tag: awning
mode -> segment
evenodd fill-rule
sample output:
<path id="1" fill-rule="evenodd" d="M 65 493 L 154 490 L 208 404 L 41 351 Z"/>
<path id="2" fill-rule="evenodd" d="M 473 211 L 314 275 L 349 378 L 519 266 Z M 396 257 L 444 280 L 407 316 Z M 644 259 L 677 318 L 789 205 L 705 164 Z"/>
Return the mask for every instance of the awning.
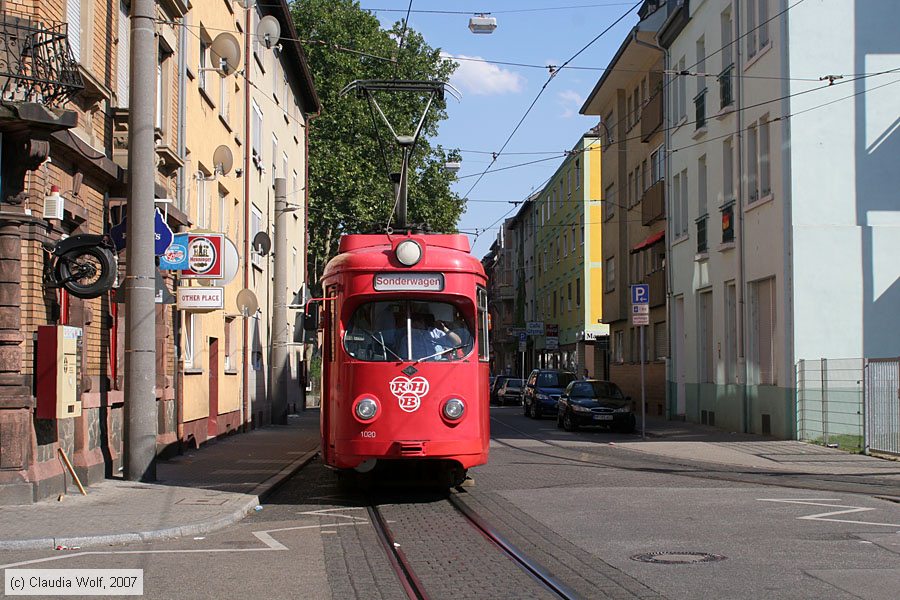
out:
<path id="1" fill-rule="evenodd" d="M 636 245 L 631 249 L 631 253 L 636 253 L 640 251 L 657 243 L 663 239 L 665 235 L 665 229 L 660 231 L 652 234 Z"/>

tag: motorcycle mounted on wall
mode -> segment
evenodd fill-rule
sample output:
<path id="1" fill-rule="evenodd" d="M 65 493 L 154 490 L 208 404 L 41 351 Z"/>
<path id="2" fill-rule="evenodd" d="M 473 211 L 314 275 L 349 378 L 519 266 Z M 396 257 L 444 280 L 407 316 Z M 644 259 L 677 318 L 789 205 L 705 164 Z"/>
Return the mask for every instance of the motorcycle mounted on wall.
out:
<path id="1" fill-rule="evenodd" d="M 48 256 L 44 268 L 44 281 L 48 287 L 64 289 L 73 296 L 84 299 L 96 298 L 109 291 L 115 284 L 117 273 L 116 249 L 109 235 L 77 234 L 51 244 L 42 245 Z"/>

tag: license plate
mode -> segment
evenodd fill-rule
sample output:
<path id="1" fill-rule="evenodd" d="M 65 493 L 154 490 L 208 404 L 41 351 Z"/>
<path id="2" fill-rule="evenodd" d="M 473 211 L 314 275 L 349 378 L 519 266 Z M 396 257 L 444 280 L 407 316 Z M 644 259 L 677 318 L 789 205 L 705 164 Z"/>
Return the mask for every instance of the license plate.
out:
<path id="1" fill-rule="evenodd" d="M 593 420 L 613 420 L 613 415 L 597 414 L 593 416 Z"/>

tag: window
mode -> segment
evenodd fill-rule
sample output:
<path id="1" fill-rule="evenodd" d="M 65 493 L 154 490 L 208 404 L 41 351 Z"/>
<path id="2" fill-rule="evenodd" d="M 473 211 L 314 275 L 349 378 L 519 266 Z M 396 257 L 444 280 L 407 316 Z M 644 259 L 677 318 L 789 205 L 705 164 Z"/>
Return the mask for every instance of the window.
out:
<path id="1" fill-rule="evenodd" d="M 736 311 L 737 307 L 736 298 L 736 287 L 734 281 L 725 282 L 725 316 L 724 320 L 725 328 L 724 334 L 725 340 L 725 358 L 724 367 L 725 383 L 735 383 L 737 356 L 736 327 Z"/>
<path id="2" fill-rule="evenodd" d="M 237 367 L 237 364 L 233 357 L 234 349 L 234 317 L 225 317 L 224 332 L 224 363 L 223 367 L 225 372 L 235 371 Z"/>
<path id="3" fill-rule="evenodd" d="M 706 155 L 702 155 L 698 160 L 698 188 L 697 192 L 698 204 L 698 214 L 702 217 L 708 213 L 707 190 L 707 166 Z"/>
<path id="4" fill-rule="evenodd" d="M 668 356 L 668 334 L 665 320 L 660 322 L 654 323 L 653 327 L 654 345 L 654 360 L 661 360 Z"/>
<path id="5" fill-rule="evenodd" d="M 570 281 L 567 285 L 567 311 L 571 311 L 573 307 L 572 288 L 572 284 Z"/>
<path id="6" fill-rule="evenodd" d="M 289 160 L 286 152 L 282 152 L 282 169 L 280 173 L 281 176 L 286 179 L 286 185 L 287 181 Z M 291 193 L 296 190 L 290 189 L 285 191 L 288 193 Z"/>
<path id="7" fill-rule="evenodd" d="M 673 177 L 673 188 L 672 211 L 674 218 L 673 222 L 674 234 L 676 238 L 688 234 L 688 178 L 686 169 Z"/>
<path id="8" fill-rule="evenodd" d="M 605 260 L 605 292 L 611 292 L 615 290 L 615 258 L 612 257 Z"/>
<path id="9" fill-rule="evenodd" d="M 580 160 L 576 158 L 575 165 L 575 188 L 576 190 L 580 189 L 581 177 Z"/>
<path id="10" fill-rule="evenodd" d="M 705 73 L 706 69 L 705 36 L 700 36 L 695 43 L 696 53 L 696 63 L 695 68 L 697 73 Z M 696 77 L 697 83 L 696 93 L 699 95 L 706 90 L 706 78 L 701 76 Z"/>
<path id="11" fill-rule="evenodd" d="M 576 227 L 573 225 L 571 229 L 571 251 L 574 253 L 576 249 Z"/>
<path id="12" fill-rule="evenodd" d="M 251 240 L 255 238 L 256 234 L 262 231 L 262 212 L 255 205 L 251 205 L 251 219 L 250 238 Z M 252 254 L 252 264 L 257 267 L 262 268 L 263 262 L 263 256 L 255 251 Z"/>
<path id="13" fill-rule="evenodd" d="M 207 177 L 210 175 L 202 170 L 197 173 L 197 223 L 200 228 L 207 228 L 209 225 L 209 211 L 210 213 L 209 199 L 207 193 Z"/>
<path id="14" fill-rule="evenodd" d="M 279 141 L 276 135 L 273 132 L 272 139 L 272 147 L 271 164 L 272 168 L 271 177 L 271 184 L 274 189 L 275 184 L 275 180 L 278 174 L 277 171 L 277 167 L 278 145 Z"/>
<path id="15" fill-rule="evenodd" d="M 219 107 L 218 105 L 219 114 L 224 121 L 228 122 L 230 118 L 230 102 L 229 83 L 230 79 L 226 77 L 220 77 L 219 80 Z"/>
<path id="16" fill-rule="evenodd" d="M 626 198 L 626 204 L 629 209 L 635 204 L 634 193 L 634 172 L 629 172 L 627 177 Z"/>
<path id="17" fill-rule="evenodd" d="M 117 105 L 121 108 L 127 108 L 129 104 L 130 62 L 130 33 L 129 4 L 124 0 L 119 0 L 119 10 L 118 14 L 116 47 L 117 59 Z M 71 45 L 72 29 L 68 31 Z"/>
<path id="18" fill-rule="evenodd" d="M 226 234 L 228 233 L 229 220 L 228 217 L 228 207 L 227 190 L 220 187 L 218 191 L 219 207 L 219 232 Z"/>
<path id="19" fill-rule="evenodd" d="M 748 201 L 751 203 L 759 199 L 758 178 L 758 147 L 757 128 L 755 124 L 748 127 L 747 132 L 748 154 L 747 152 L 748 174 Z"/>
<path id="20" fill-rule="evenodd" d="M 662 181 L 665 177 L 665 151 L 662 145 L 650 154 L 650 167 L 651 171 L 650 178 L 650 185 L 652 185 L 659 181 Z"/>
<path id="21" fill-rule="evenodd" d="M 251 147 L 254 162 L 259 169 L 262 165 L 261 150 L 261 146 L 263 123 L 263 113 L 256 101 L 252 99 Z"/>
<path id="22" fill-rule="evenodd" d="M 711 383 L 715 381 L 713 354 L 713 326 L 712 293 L 710 289 L 699 294 L 698 311 L 698 343 L 699 347 L 698 366 L 698 380 L 702 383 Z"/>
<path id="23" fill-rule="evenodd" d="M 93 48 L 94 4 L 91 0 L 66 0 L 66 17 L 68 41 L 75 60 L 87 69 L 92 65 Z M 34 4 L 34 2 L 26 2 L 25 5 Z"/>
<path id="24" fill-rule="evenodd" d="M 200 47 L 199 54 L 200 62 L 198 72 L 198 85 L 200 90 L 206 91 L 207 87 L 207 70 L 209 67 L 209 50 L 211 41 L 206 33 L 205 29 L 201 29 L 200 38 Z"/>
<path id="25" fill-rule="evenodd" d="M 557 292 L 554 290 L 552 294 L 552 314 L 553 318 L 557 318 Z"/>
<path id="26" fill-rule="evenodd" d="M 676 81 L 676 87 L 675 91 L 676 95 L 675 100 L 675 106 L 676 112 L 674 122 L 678 122 L 686 118 L 686 76 L 682 75 L 678 75 Z M 685 59 L 683 56 L 678 63 L 677 69 L 680 73 L 685 70 Z"/>
<path id="27" fill-rule="evenodd" d="M 565 232 L 563 234 L 563 238 L 561 244 L 563 248 L 563 256 L 566 257 L 568 256 L 568 234 L 569 233 Z"/>
<path id="28" fill-rule="evenodd" d="M 163 53 L 159 50 L 156 73 L 156 94 L 155 117 L 154 125 L 157 130 L 161 130 L 163 122 L 164 93 L 163 72 L 163 65 L 164 57 Z"/>
<path id="29" fill-rule="evenodd" d="M 722 50 L 722 65 L 723 69 L 733 63 L 733 53 L 732 49 L 733 31 L 731 12 L 730 7 L 722 12 L 720 18 Z"/>
<path id="30" fill-rule="evenodd" d="M 576 307 L 581 307 L 581 283 L 580 278 L 576 278 L 575 287 L 575 299 Z"/>
<path id="31" fill-rule="evenodd" d="M 747 5 L 747 53 L 748 57 L 752 57 L 765 47 L 769 40 L 768 31 L 769 10 L 768 5 L 768 0 L 748 0 Z"/>
<path id="32" fill-rule="evenodd" d="M 733 151 L 731 138 L 729 137 L 723 141 L 722 149 L 723 157 L 723 203 L 734 200 L 734 194 L 733 179 L 734 175 L 733 162 Z"/>
<path id="33" fill-rule="evenodd" d="M 708 234 L 707 230 L 708 218 L 708 214 L 704 214 L 695 220 L 697 232 L 697 252 L 699 255 L 708 251 Z"/>
<path id="34" fill-rule="evenodd" d="M 759 174 L 760 196 L 762 198 L 772 194 L 771 185 L 770 162 L 769 154 L 770 152 L 770 127 L 768 115 L 762 117 L 759 123 Z"/>
<path id="35" fill-rule="evenodd" d="M 617 363 L 624 363 L 624 331 L 615 331 L 613 338 L 613 361 Z"/>
<path id="36" fill-rule="evenodd" d="M 751 343 L 751 359 L 754 363 L 757 384 L 765 385 L 775 385 L 777 380 L 775 370 L 774 343 L 776 321 L 774 277 L 750 283 L 750 317 L 752 338 Z"/>
<path id="37" fill-rule="evenodd" d="M 183 351 L 184 367 L 191 369 L 198 369 L 202 368 L 202 351 L 203 347 L 202 324 L 201 315 L 193 313 L 188 313 L 187 322 L 184 327 L 183 346 Z"/>
<path id="38" fill-rule="evenodd" d="M 607 220 L 612 219 L 615 213 L 616 201 L 617 201 L 616 197 L 615 184 L 613 183 L 606 187 L 604 194 L 604 201 L 605 216 Z"/>

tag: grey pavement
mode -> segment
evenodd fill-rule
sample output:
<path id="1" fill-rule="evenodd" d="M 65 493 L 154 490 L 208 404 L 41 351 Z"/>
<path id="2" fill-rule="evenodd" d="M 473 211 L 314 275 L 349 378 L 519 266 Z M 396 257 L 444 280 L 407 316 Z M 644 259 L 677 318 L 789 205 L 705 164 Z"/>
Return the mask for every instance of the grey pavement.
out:
<path id="1" fill-rule="evenodd" d="M 157 482 L 151 484 L 112 479 L 87 487 L 87 496 L 81 496 L 72 484 L 61 500 L 49 500 L 31 505 L 0 507 L 0 550 L 50 549 L 62 546 L 67 549 L 201 535 L 234 524 L 256 509 L 270 492 L 310 461 L 317 453 L 319 444 L 318 411 L 310 411 L 291 419 L 290 425 L 262 428 L 248 433 L 227 437 L 158 464 Z"/>

